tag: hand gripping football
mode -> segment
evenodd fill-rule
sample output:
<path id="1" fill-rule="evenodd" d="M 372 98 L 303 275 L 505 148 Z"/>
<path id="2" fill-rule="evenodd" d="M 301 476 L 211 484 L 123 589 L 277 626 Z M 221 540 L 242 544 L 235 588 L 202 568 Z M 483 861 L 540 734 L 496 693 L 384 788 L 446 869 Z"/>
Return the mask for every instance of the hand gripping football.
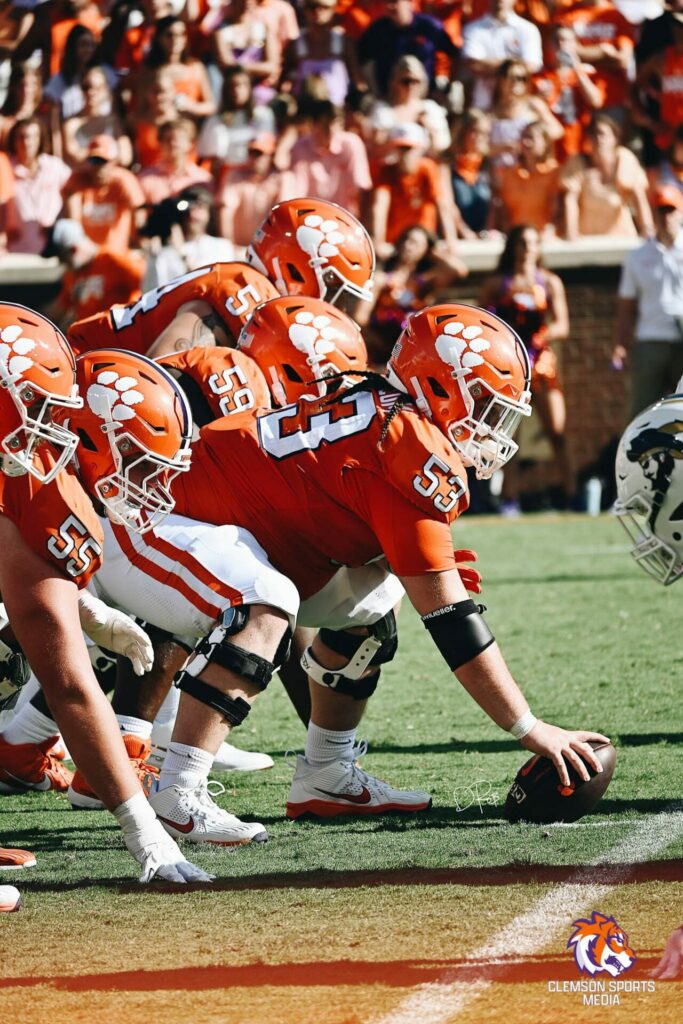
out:
<path id="1" fill-rule="evenodd" d="M 565 787 L 561 783 L 554 765 L 549 759 L 536 755 L 526 762 L 520 769 L 507 796 L 503 812 L 506 819 L 511 822 L 525 821 L 535 823 L 575 822 L 591 811 L 603 796 L 612 778 L 616 761 L 616 749 L 609 743 L 591 741 L 591 745 L 595 751 L 603 767 L 602 773 L 596 773 L 587 765 L 590 776 L 589 781 L 583 781 L 572 766 L 568 764 L 570 787 Z"/>

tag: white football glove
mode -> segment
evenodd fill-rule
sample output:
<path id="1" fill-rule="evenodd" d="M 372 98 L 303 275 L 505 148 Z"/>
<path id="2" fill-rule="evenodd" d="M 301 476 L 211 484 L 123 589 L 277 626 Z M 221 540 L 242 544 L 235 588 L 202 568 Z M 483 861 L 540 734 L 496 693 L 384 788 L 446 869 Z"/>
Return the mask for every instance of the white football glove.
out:
<path id="1" fill-rule="evenodd" d="M 88 591 L 81 591 L 79 595 L 79 614 L 82 629 L 94 643 L 114 653 L 123 655 L 131 661 L 135 674 L 141 676 L 152 668 L 154 657 L 152 644 L 146 632 L 128 615 L 107 605 Z"/>
<path id="2" fill-rule="evenodd" d="M 124 827 L 123 834 L 124 841 L 129 851 L 143 869 L 139 879 L 140 883 L 147 883 L 156 878 L 169 882 L 184 884 L 189 883 L 209 883 L 216 877 L 206 872 L 184 859 L 183 854 L 173 838 L 166 833 L 159 821 L 146 825 L 143 829 L 127 832 Z"/>

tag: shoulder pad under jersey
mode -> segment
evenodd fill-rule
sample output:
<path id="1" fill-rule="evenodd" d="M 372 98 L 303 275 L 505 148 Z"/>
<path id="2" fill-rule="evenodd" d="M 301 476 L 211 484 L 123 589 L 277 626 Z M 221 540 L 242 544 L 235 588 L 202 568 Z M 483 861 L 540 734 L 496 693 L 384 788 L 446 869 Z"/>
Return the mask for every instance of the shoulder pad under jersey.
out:
<path id="1" fill-rule="evenodd" d="M 390 423 L 382 446 L 381 459 L 387 482 L 431 518 L 450 522 L 468 507 L 469 500 L 466 471 L 460 458 L 451 444 L 438 428 L 415 410 L 404 408 Z M 389 393 L 383 399 L 378 396 L 388 414 Z"/>

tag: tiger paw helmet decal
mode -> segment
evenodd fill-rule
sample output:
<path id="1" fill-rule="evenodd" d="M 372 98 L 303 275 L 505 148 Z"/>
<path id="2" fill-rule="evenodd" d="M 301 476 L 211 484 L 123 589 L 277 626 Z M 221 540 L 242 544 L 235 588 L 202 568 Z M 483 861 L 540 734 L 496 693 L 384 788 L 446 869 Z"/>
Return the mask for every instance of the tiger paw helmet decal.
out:
<path id="1" fill-rule="evenodd" d="M 317 364 L 324 356 L 335 350 L 334 338 L 337 332 L 330 318 L 325 315 L 314 315 L 311 311 L 303 310 L 295 314 L 295 322 L 290 325 L 288 335 L 290 340 L 296 349 L 306 354 L 311 365 Z"/>
<path id="2" fill-rule="evenodd" d="M 111 420 L 122 422 L 134 418 L 136 414 L 134 406 L 145 400 L 143 394 L 137 389 L 139 382 L 131 376 L 120 376 L 117 371 L 106 370 L 99 373 L 94 384 L 89 385 L 86 395 L 86 400 L 91 411 L 97 416 L 105 420 Z"/>
<path id="3" fill-rule="evenodd" d="M 325 219 L 317 214 L 311 214 L 305 217 L 303 225 L 297 227 L 296 238 L 300 247 L 314 258 L 328 259 L 330 257 L 339 255 L 339 247 L 344 241 L 344 236 L 337 221 L 333 219 Z"/>
<path id="4" fill-rule="evenodd" d="M 0 331 L 0 361 L 7 369 L 8 374 L 14 378 L 20 377 L 22 373 L 34 365 L 34 360 L 28 355 L 36 349 L 36 342 L 28 337 L 23 337 L 23 328 L 18 325 L 8 325 Z"/>
<path id="5" fill-rule="evenodd" d="M 472 324 L 467 326 L 459 321 L 450 321 L 444 325 L 442 333 L 436 338 L 435 345 L 436 350 L 441 359 L 453 367 L 456 374 L 469 374 L 474 367 L 484 365 L 485 359 L 481 353 L 488 351 L 491 347 L 491 342 L 483 336 L 483 330 L 480 326 Z"/>

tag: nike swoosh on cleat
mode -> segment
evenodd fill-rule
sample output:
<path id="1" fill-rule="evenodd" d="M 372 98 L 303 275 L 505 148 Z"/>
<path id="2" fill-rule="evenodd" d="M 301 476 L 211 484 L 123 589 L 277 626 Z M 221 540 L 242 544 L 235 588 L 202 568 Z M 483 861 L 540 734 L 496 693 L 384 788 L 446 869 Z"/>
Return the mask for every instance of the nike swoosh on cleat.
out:
<path id="1" fill-rule="evenodd" d="M 164 817 L 157 813 L 157 817 L 161 822 L 170 826 L 174 829 L 184 834 L 189 834 L 194 828 L 194 820 L 191 816 L 187 823 L 180 823 Z"/>
<path id="2" fill-rule="evenodd" d="M 356 804 L 368 804 L 372 798 L 370 793 L 367 787 L 363 786 L 362 791 L 357 794 L 341 794 L 323 790 L 316 787 L 317 791 L 323 794 L 337 799 L 341 799 Z"/>
<path id="3" fill-rule="evenodd" d="M 3 773 L 9 781 L 16 783 L 20 787 L 25 790 L 30 790 L 45 791 L 51 789 L 51 783 L 47 774 L 44 774 L 42 779 L 38 782 L 33 782 L 22 779 L 15 776 L 6 769 L 3 769 Z"/>

